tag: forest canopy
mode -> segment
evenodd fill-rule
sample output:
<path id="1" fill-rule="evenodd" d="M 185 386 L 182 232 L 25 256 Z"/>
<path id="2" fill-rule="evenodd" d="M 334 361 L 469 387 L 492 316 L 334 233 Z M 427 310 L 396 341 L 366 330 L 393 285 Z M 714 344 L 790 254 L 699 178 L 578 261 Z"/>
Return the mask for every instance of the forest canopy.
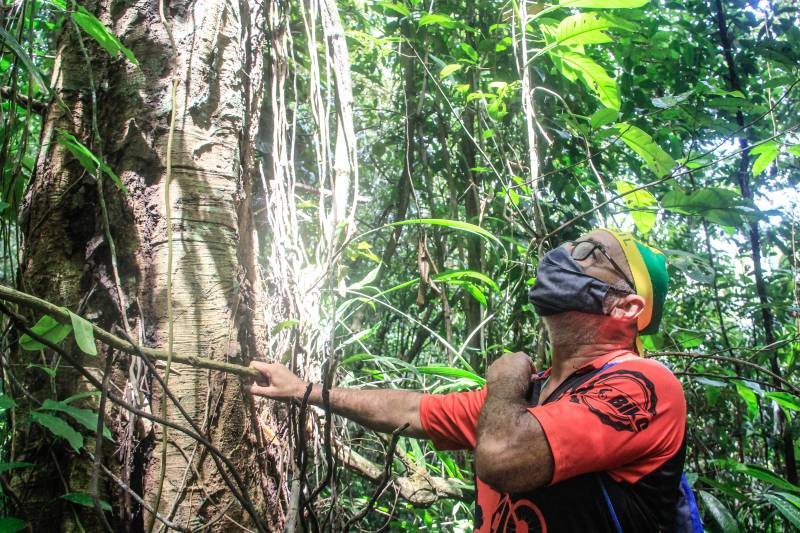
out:
<path id="1" fill-rule="evenodd" d="M 246 394 L 249 361 L 280 362 L 307 380 L 333 386 L 449 392 L 480 389 L 490 364 L 506 352 L 526 351 L 543 370 L 552 358 L 548 335 L 527 296 L 544 253 L 597 227 L 619 228 L 665 252 L 670 289 L 659 331 L 641 337 L 646 356 L 667 365 L 683 384 L 688 409 L 686 472 L 709 532 L 800 530 L 800 426 L 798 245 L 800 154 L 800 10 L 790 0 L 566 0 L 552 3 L 523 0 L 304 0 L 297 2 L 4 0 L 0 6 L 0 238 L 3 242 L 0 293 L 0 531 L 234 531 L 473 530 L 474 466 L 470 455 L 437 451 L 428 441 L 368 431 L 305 401 L 286 405 Z"/>

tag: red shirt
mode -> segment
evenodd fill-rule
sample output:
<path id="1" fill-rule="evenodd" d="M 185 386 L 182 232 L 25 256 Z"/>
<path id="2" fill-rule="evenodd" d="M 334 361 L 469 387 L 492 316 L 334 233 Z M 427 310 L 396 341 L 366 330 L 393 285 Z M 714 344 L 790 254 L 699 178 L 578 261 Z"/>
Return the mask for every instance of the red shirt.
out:
<path id="1" fill-rule="evenodd" d="M 542 404 L 528 408 L 543 429 L 553 454 L 554 474 L 549 486 L 523 494 L 501 494 L 477 478 L 475 530 L 481 532 L 513 530 L 518 531 L 616 531 L 600 485 L 605 485 L 624 531 L 669 529 L 683 464 L 686 408 L 682 387 L 673 374 L 659 362 L 641 358 L 630 352 L 617 351 L 597 358 L 577 371 Z M 477 420 L 486 395 L 486 389 L 468 392 L 424 396 L 420 408 L 421 424 L 439 450 L 474 449 L 477 435 Z"/>

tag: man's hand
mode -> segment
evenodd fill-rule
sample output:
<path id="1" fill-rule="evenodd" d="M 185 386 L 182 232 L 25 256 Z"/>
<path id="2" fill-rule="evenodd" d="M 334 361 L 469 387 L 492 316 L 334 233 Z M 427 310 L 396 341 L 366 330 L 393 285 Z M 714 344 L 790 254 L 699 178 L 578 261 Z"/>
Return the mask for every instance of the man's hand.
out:
<path id="1" fill-rule="evenodd" d="M 513 493 L 536 489 L 549 483 L 552 478 L 554 461 L 547 439 L 537 419 L 529 412 L 525 396 L 535 368 L 526 353 L 518 352 L 505 354 L 492 364 L 487 373 L 487 395 L 479 417 L 477 443 L 475 451 L 477 476 L 501 492 Z"/>
<path id="2" fill-rule="evenodd" d="M 249 386 L 249 392 L 255 395 L 262 396 L 279 401 L 288 402 L 294 399 L 302 399 L 307 389 L 307 384 L 299 378 L 286 367 L 281 364 L 252 361 L 249 366 L 256 369 L 261 373 L 262 377 Z"/>
<path id="3" fill-rule="evenodd" d="M 517 352 L 513 353 L 505 353 L 488 368 L 487 375 L 487 384 L 489 393 L 494 393 L 499 392 L 498 389 L 505 389 L 511 393 L 520 393 L 523 397 L 526 392 L 535 369 L 533 364 L 528 355 L 523 352 Z"/>

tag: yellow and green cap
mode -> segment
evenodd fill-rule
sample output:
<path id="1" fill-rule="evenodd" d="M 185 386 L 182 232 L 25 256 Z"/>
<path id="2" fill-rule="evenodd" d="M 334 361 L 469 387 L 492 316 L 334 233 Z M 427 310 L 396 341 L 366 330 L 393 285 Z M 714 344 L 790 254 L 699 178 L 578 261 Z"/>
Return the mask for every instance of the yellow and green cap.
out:
<path id="1" fill-rule="evenodd" d="M 636 293 L 645 300 L 645 308 L 638 318 L 638 332 L 645 335 L 657 332 L 662 317 L 668 286 L 668 277 L 666 256 L 660 251 L 641 242 L 628 233 L 612 229 L 602 228 L 616 238 L 620 245 L 627 260 L 632 273 Z"/>

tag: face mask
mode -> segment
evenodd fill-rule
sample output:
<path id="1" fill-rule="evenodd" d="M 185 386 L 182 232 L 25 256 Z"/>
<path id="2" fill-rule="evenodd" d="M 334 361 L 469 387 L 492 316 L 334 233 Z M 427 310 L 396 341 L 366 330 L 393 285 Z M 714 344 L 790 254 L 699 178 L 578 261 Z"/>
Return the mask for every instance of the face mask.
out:
<path id="1" fill-rule="evenodd" d="M 569 311 L 577 311 L 595 314 L 605 314 L 603 310 L 603 302 L 607 293 L 611 286 L 607 283 L 591 276 L 584 274 L 581 268 L 564 247 L 560 246 L 546 254 L 540 263 L 535 283 L 529 291 L 529 299 L 540 316 L 547 316 Z"/>

